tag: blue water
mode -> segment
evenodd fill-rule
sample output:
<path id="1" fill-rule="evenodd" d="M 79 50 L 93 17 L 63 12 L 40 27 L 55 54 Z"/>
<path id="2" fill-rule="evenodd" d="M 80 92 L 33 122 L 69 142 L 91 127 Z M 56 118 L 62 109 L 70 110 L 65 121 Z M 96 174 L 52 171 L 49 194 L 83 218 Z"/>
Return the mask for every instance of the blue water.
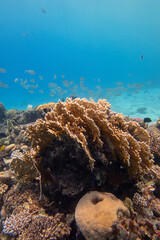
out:
<path id="1" fill-rule="evenodd" d="M 6 73 L 0 73 L 0 81 L 8 86 L 8 88 L 0 87 L 0 101 L 4 104 L 7 109 L 13 108 L 22 109 L 26 109 L 29 103 L 34 106 L 45 102 L 56 101 L 64 97 L 74 96 L 99 98 L 100 97 L 109 97 L 104 89 L 109 88 L 113 88 L 117 87 L 116 82 L 122 82 L 125 88 L 128 84 L 143 83 L 146 88 L 156 87 L 160 87 L 160 30 L 159 26 L 160 20 L 160 0 L 153 0 L 60 0 L 0 0 L 0 67 L 5 69 Z M 27 79 L 27 89 L 20 85 L 20 78 Z M 27 70 L 33 70 L 37 73 L 33 75 L 24 72 Z M 64 86 L 63 80 L 68 80 L 71 86 Z M 49 83 L 58 84 L 51 88 L 47 87 Z M 38 84 L 37 89 L 30 86 Z M 31 79 L 35 79 L 35 83 L 30 82 Z M 40 80 L 39 76 L 43 76 L 43 80 Z M 84 76 L 84 80 L 79 79 Z M 61 75 L 65 75 L 64 79 Z M 14 79 L 18 79 L 16 83 Z M 153 84 L 146 84 L 150 82 Z"/>

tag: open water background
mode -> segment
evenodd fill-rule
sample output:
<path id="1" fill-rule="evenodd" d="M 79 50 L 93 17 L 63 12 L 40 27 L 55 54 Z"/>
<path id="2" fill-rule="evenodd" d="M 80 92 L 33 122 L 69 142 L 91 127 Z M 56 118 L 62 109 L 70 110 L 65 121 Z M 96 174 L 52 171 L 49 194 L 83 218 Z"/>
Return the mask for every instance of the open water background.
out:
<path id="1" fill-rule="evenodd" d="M 121 86 L 125 87 L 129 92 L 128 84 L 144 84 L 143 88 L 147 88 L 151 91 L 160 87 L 160 29 L 159 25 L 160 21 L 160 0 L 88 0 L 0 0 L 0 68 L 6 69 L 6 73 L 0 73 L 0 81 L 9 87 L 0 87 L 0 101 L 4 104 L 7 109 L 13 108 L 22 109 L 26 109 L 29 103 L 34 106 L 45 102 L 56 101 L 63 98 L 71 96 L 90 97 L 96 98 L 103 97 L 110 98 L 105 89 L 110 88 L 112 89 Z M 24 72 L 27 70 L 33 70 L 36 74 L 32 75 Z M 65 80 L 69 82 L 69 85 L 63 84 Z M 30 82 L 31 78 L 35 80 L 35 83 Z M 122 81 L 123 85 L 115 84 Z M 39 76 L 43 76 L 43 80 L 40 80 Z"/>

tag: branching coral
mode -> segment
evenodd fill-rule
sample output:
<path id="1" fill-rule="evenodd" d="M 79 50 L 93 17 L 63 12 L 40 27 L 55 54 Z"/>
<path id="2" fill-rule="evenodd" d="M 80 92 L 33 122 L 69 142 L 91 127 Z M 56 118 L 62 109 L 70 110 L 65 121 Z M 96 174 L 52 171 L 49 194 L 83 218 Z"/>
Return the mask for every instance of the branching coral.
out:
<path id="1" fill-rule="evenodd" d="M 8 218 L 4 221 L 3 228 L 3 233 L 6 234 L 14 236 L 16 236 L 21 233 L 22 233 L 23 229 L 27 227 L 28 227 L 29 222 L 31 222 L 31 215 L 28 213 L 30 212 L 25 209 L 24 208 L 22 212 L 21 210 L 21 212 L 17 214 L 13 214 Z"/>
<path id="2" fill-rule="evenodd" d="M 78 143 L 87 155 L 91 169 L 93 169 L 94 165 L 96 152 L 101 152 L 108 156 L 108 152 L 112 152 L 112 160 L 120 160 L 122 164 L 125 164 L 130 175 L 134 176 L 138 174 L 142 174 L 148 170 L 153 164 L 153 157 L 148 146 L 149 142 L 149 134 L 137 123 L 132 121 L 126 122 L 122 114 L 115 113 L 110 110 L 110 104 L 105 100 L 100 99 L 97 103 L 90 99 L 91 100 L 77 98 L 75 99 L 67 98 L 65 103 L 60 101 L 53 105 L 53 109 L 45 115 L 45 120 L 39 120 L 33 125 L 28 127 L 28 136 L 32 143 L 33 148 L 39 153 L 47 147 L 51 146 L 55 139 L 61 140 L 66 139 L 74 141 L 76 145 Z"/>
<path id="3" fill-rule="evenodd" d="M 48 198 L 44 196 L 42 201 L 39 201 L 39 191 L 38 186 L 29 184 L 21 187 L 17 185 L 12 187 L 5 195 L 3 199 L 4 199 L 4 206 L 7 217 L 3 223 L 3 232 L 5 236 L 9 234 L 9 239 L 15 237 L 22 240 L 26 239 L 32 240 L 37 239 L 41 240 L 46 239 L 65 239 L 70 233 L 71 228 L 69 227 L 70 223 L 67 216 L 66 218 L 63 213 L 57 212 L 57 209 L 54 210 L 54 204 L 49 203 Z M 51 216 L 46 213 L 51 211 Z M 48 212 L 45 211 L 46 208 Z"/>
<path id="4" fill-rule="evenodd" d="M 51 102 L 51 103 L 39 105 L 36 110 L 39 114 L 39 115 L 43 117 L 44 116 L 46 112 L 48 112 L 52 110 L 55 104 L 56 103 Z"/>
<path id="5" fill-rule="evenodd" d="M 48 215 L 44 213 L 30 212 L 29 207 L 27 209 L 23 207 L 19 208 L 19 213 L 12 213 L 12 215 L 4 221 L 3 226 L 3 233 L 6 235 L 14 236 L 18 236 L 17 240 L 18 238 L 19 240 L 28 239 L 59 239 L 63 239 L 70 234 L 70 228 L 65 221 L 64 215 L 59 213 L 57 213 L 54 217 L 52 216 L 48 216 Z"/>
<path id="6" fill-rule="evenodd" d="M 159 129 L 155 126 L 150 126 L 147 130 L 150 136 L 150 147 L 152 154 L 153 152 L 154 158 L 156 163 L 159 164 L 160 162 L 160 129 Z"/>

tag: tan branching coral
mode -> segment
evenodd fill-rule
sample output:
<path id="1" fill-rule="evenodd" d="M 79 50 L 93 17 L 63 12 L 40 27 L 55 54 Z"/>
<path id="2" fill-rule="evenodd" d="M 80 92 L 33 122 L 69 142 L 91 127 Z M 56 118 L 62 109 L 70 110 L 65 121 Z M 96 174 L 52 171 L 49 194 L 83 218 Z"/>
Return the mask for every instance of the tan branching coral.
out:
<path id="1" fill-rule="evenodd" d="M 38 113 L 42 116 L 44 116 L 45 113 L 51 111 L 55 105 L 55 103 L 51 102 L 51 103 L 39 105 L 36 110 L 37 110 Z"/>
<path id="2" fill-rule="evenodd" d="M 157 164 L 160 160 L 160 129 L 159 129 L 155 126 L 150 126 L 147 130 L 150 136 L 150 147 L 151 151 L 153 154 L 155 158 L 155 162 L 157 162 Z"/>
<path id="3" fill-rule="evenodd" d="M 149 134 L 137 123 L 132 121 L 126 122 L 122 114 L 115 113 L 110 110 L 110 104 L 105 100 L 99 99 L 97 103 L 90 99 L 91 100 L 77 98 L 75 99 L 67 98 L 65 102 L 59 102 L 53 105 L 53 109 L 45 115 L 45 120 L 39 120 L 33 125 L 29 126 L 27 133 L 29 138 L 32 142 L 33 148 L 38 152 L 39 152 L 52 145 L 54 139 L 61 140 L 66 138 L 71 140 L 80 145 L 88 157 L 91 169 L 93 169 L 95 160 L 96 151 L 103 152 L 107 158 L 108 149 L 112 154 L 113 160 L 120 160 L 122 164 L 125 164 L 130 175 L 134 176 L 138 174 L 142 174 L 148 170 L 153 164 L 153 157 L 148 146 L 149 142 Z"/>

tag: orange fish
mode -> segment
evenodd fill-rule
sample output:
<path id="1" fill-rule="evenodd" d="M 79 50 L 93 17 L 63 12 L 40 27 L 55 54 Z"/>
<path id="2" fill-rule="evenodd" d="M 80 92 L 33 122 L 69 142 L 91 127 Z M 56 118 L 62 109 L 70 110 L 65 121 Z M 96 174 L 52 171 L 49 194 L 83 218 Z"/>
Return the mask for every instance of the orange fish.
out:
<path id="1" fill-rule="evenodd" d="M 1 146 L 0 151 L 3 151 L 5 149 L 6 145 L 2 145 L 4 146 Z"/>

